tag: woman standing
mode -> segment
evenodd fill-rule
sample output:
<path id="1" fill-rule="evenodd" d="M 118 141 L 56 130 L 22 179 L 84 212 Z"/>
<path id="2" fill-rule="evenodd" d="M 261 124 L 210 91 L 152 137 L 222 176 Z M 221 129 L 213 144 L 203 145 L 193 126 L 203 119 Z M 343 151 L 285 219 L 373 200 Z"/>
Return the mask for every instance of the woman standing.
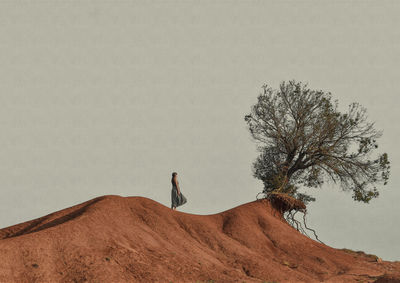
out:
<path id="1" fill-rule="evenodd" d="M 181 193 L 178 180 L 177 179 L 177 173 L 175 172 L 173 172 L 171 181 L 172 185 L 171 196 L 171 200 L 172 204 L 171 205 L 171 209 L 176 210 L 177 207 L 182 205 L 186 203 L 187 201 L 186 197 Z"/>

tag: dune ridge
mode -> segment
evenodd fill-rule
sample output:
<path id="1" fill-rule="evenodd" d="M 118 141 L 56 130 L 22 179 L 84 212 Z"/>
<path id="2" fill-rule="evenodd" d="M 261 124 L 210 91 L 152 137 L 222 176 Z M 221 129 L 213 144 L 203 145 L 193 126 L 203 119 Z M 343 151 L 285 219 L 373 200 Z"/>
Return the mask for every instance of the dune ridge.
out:
<path id="1" fill-rule="evenodd" d="M 376 257 L 360 252 L 333 248 L 308 238 L 286 223 L 279 212 L 265 199 L 249 202 L 219 213 L 207 215 L 198 215 L 172 210 L 168 207 L 148 198 L 139 196 L 125 197 L 114 195 L 105 195 L 36 219 L 1 229 L 0 234 L 0 254 L 2 255 L 0 267 L 0 282 L 204 282 L 211 280 L 218 282 L 356 282 L 400 282 L 400 262 L 382 261 Z"/>

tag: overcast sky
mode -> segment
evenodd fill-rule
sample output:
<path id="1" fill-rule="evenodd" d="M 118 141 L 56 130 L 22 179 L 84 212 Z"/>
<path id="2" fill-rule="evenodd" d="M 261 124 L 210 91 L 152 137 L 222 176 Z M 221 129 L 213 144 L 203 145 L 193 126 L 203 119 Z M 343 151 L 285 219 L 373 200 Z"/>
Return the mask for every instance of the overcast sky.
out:
<path id="1" fill-rule="evenodd" d="M 391 163 L 391 175 L 388 186 L 380 187 L 380 196 L 367 204 L 353 202 L 350 192 L 342 192 L 340 187 L 327 186 L 310 192 L 318 199 L 308 207 L 308 225 L 316 230 L 323 243 L 336 248 L 349 248 L 375 254 L 386 260 L 400 260 L 399 196 L 399 127 L 400 3 L 393 1 L 154 1 L 1 1 L 0 6 L 0 118 L 1 124 L 0 147 L 0 227 L 5 227 L 42 216 L 105 194 L 148 197 L 170 208 L 171 172 L 177 171 L 182 192 L 189 201 L 177 210 L 198 214 L 214 214 L 254 200 L 263 183 L 252 176 L 251 165 L 257 155 L 256 146 L 249 133 L 244 118 L 256 100 L 264 83 L 276 88 L 282 80 L 294 79 L 308 83 L 311 88 L 330 91 L 344 110 L 354 100 L 366 107 L 370 118 L 383 133 L 378 149 L 387 152 Z"/>

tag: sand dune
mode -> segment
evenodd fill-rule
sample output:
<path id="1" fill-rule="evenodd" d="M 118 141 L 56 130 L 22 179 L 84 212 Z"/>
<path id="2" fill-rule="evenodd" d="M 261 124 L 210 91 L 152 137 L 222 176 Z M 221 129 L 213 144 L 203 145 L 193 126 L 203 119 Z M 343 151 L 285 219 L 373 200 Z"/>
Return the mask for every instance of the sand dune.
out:
<path id="1" fill-rule="evenodd" d="M 356 282 L 400 282 L 394 278 L 400 278 L 400 262 L 378 261 L 376 257 L 365 254 L 332 248 L 306 237 L 287 224 L 266 199 L 253 201 L 216 214 L 208 215 L 197 215 L 172 210 L 168 207 L 145 197 L 124 197 L 108 195 L 93 199 L 78 205 L 29 221 L 0 230 L 0 282 L 205 282 L 212 280 L 216 282 Z"/>

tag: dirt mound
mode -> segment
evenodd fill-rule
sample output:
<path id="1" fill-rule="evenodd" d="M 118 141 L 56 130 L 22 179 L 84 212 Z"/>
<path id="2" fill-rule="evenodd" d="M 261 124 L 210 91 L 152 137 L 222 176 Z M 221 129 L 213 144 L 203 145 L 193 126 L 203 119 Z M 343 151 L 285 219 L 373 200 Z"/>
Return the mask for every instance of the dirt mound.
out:
<path id="1" fill-rule="evenodd" d="M 321 282 L 355 282 L 360 279 L 364 282 L 395 282 L 386 280 L 396 280 L 400 267 L 400 262 L 382 261 L 375 256 L 349 250 L 335 249 L 315 241 L 303 235 L 286 223 L 279 212 L 265 199 L 256 200 L 216 214 L 208 215 L 198 215 L 175 211 L 153 200 L 143 197 L 123 197 L 110 195 L 100 197 L 37 219 L 0 230 L 0 282 L 197 282 L 211 281 L 215 282 Z"/>

